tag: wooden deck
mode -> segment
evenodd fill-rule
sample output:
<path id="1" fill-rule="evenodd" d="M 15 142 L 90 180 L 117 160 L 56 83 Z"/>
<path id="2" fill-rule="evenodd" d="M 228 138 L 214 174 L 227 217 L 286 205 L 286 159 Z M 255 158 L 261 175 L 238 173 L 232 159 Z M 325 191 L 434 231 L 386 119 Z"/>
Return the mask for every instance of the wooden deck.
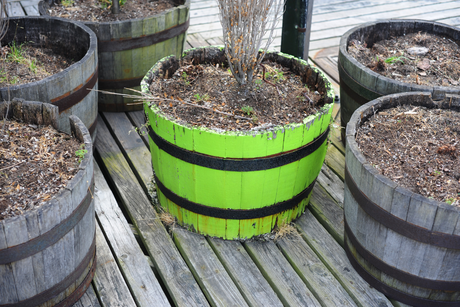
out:
<path id="1" fill-rule="evenodd" d="M 258 241 L 247 242 L 225 241 L 194 234 L 178 227 L 165 228 L 152 204 L 155 200 L 151 185 L 152 173 L 150 157 L 146 136 L 137 134 L 133 127 L 141 127 L 144 121 L 142 112 L 99 113 L 95 150 L 95 200 L 97 224 L 97 270 L 91 287 L 75 306 L 81 307 L 100 306 L 299 306 L 358 306 L 363 307 L 406 306 L 397 302 L 392 302 L 361 279 L 349 263 L 344 251 L 343 209 L 344 149 L 340 139 L 340 127 L 334 123 L 325 163 L 314 188 L 309 208 L 295 223 L 299 235 L 264 242 Z M 385 18 L 420 18 L 439 21 L 456 26 L 460 24 L 460 1 L 444 0 L 342 0 L 317 0 L 314 6 L 310 50 L 310 59 L 327 72 L 338 88 L 338 75 L 336 65 L 337 47 L 341 35 L 352 27 L 363 22 Z M 192 0 L 190 28 L 186 46 L 191 47 L 222 43 L 220 27 L 215 0 Z M 32 0 L 9 2 L 13 6 L 31 16 L 25 9 Z M 280 40 L 279 29 L 273 48 L 279 50 Z M 337 103 L 335 113 L 340 108 Z"/>

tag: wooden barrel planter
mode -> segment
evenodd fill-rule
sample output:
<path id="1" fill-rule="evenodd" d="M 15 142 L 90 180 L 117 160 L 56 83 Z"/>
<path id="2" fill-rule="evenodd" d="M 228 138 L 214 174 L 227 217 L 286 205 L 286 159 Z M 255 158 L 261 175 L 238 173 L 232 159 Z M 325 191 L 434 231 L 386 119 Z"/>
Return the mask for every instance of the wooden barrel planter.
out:
<path id="1" fill-rule="evenodd" d="M 9 19 L 9 29 L 1 42 L 3 46 L 15 41 L 19 44 L 25 42 L 37 46 L 51 46 L 54 51 L 61 54 L 71 55 L 76 62 L 66 69 L 58 73 L 41 80 L 21 85 L 0 88 L 1 101 L 8 101 L 14 98 L 21 98 L 26 100 L 47 102 L 57 106 L 59 110 L 57 120 L 57 129 L 68 133 L 72 132 L 68 118 L 71 114 L 77 116 L 85 125 L 94 139 L 96 134 L 97 114 L 97 92 L 89 89 L 97 89 L 98 74 L 97 39 L 94 33 L 84 25 L 74 22 L 59 18 L 29 17 L 15 17 Z"/>
<path id="2" fill-rule="evenodd" d="M 76 116 L 71 115 L 67 119 L 72 133 L 79 141 L 85 144 L 86 154 L 79 166 L 78 172 L 59 193 L 41 206 L 14 217 L 8 218 L 0 221 L 0 306 L 70 306 L 79 299 L 90 285 L 96 267 L 95 240 L 94 186 L 93 175 L 92 140 L 87 128 Z M 9 109 L 8 118 L 15 118 L 20 121 L 38 125 L 51 125 L 56 128 L 59 121 L 59 107 L 47 103 L 13 100 L 8 109 L 5 103 L 0 103 L 0 114 L 4 115 Z"/>
<path id="3" fill-rule="evenodd" d="M 381 20 L 381 21 L 366 23 L 350 30 L 341 37 L 339 48 L 338 66 L 340 81 L 341 121 L 342 126 L 345 127 L 355 110 L 362 105 L 372 100 L 385 95 L 396 93 L 421 91 L 426 92 L 430 92 L 435 100 L 444 98 L 446 93 L 455 94 L 460 94 L 460 87 L 427 86 L 401 82 L 383 76 L 371 70 L 359 62 L 348 53 L 348 46 L 351 40 L 358 40 L 366 43 L 368 48 L 378 41 L 411 33 L 425 32 L 448 38 L 458 42 L 460 41 L 460 31 L 458 28 L 435 22 L 420 20 Z"/>
<path id="4" fill-rule="evenodd" d="M 460 306 L 460 207 L 450 205 L 430 199 L 401 187 L 386 177 L 379 174 L 377 170 L 366 161 L 355 139 L 356 132 L 365 120 L 379 111 L 400 105 L 423 106 L 429 108 L 440 108 L 460 111 L 460 96 L 448 95 L 443 101 L 434 101 L 428 92 L 413 92 L 388 95 L 367 103 L 356 110 L 348 123 L 346 133 L 346 157 L 344 206 L 345 216 L 345 249 L 352 265 L 369 284 L 388 296 L 411 306 Z"/>
<path id="5" fill-rule="evenodd" d="M 133 88 L 139 90 L 141 81 L 150 68 L 161 58 L 171 55 L 180 57 L 183 51 L 186 38 L 186 32 L 189 26 L 189 18 L 190 0 L 177 0 L 180 5 L 156 15 L 144 18 L 110 22 L 82 22 L 96 33 L 98 41 L 99 73 L 99 89 L 117 93 L 136 94 L 124 88 Z M 134 103 L 133 99 L 128 98 L 118 95 L 99 93 L 99 110 L 106 112 L 119 112 L 140 110 L 144 109 L 142 103 Z M 42 1 L 40 5 L 40 11 L 47 12 L 42 8 L 47 5 Z"/>
<path id="6" fill-rule="evenodd" d="M 271 232 L 277 225 L 289 222 L 299 216 L 305 209 L 310 197 L 313 186 L 323 163 L 327 147 L 327 137 L 332 116 L 333 92 L 330 83 L 323 74 L 311 67 L 306 62 L 290 56 L 276 53 L 267 53 L 266 58 L 279 63 L 303 77 L 304 82 L 318 85 L 319 91 L 326 93 L 324 98 L 325 106 L 316 114 L 304 119 L 303 123 L 285 125 L 268 130 L 239 132 L 219 131 L 181 124 L 177 122 L 168 120 L 156 105 L 149 107 L 145 103 L 145 110 L 149 125 L 149 140 L 158 198 L 161 206 L 178 220 L 178 223 L 202 234 L 229 239 L 244 239 Z M 184 53 L 186 60 L 194 59 L 194 63 L 226 63 L 224 48 L 208 47 L 189 50 Z M 179 61 L 174 57 L 168 57 L 158 62 L 148 73 L 141 84 L 143 92 L 149 92 L 149 86 L 154 78 L 159 77 L 160 70 L 171 76 L 179 67 Z"/>

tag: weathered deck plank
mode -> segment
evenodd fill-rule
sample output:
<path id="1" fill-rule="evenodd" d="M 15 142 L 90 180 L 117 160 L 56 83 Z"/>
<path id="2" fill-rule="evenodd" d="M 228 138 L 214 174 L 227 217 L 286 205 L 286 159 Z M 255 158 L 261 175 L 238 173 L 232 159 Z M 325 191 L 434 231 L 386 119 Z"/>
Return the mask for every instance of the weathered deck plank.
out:
<path id="1" fill-rule="evenodd" d="M 117 145 L 104 121 L 99 118 L 97 139 L 95 143 L 97 153 L 103 162 L 113 183 L 125 209 L 129 215 L 148 251 L 154 265 L 174 303 L 179 306 L 207 306 L 208 304 L 186 264 L 160 220 L 128 163 Z M 145 161 L 144 167 L 150 167 L 150 159 Z M 131 137 L 140 139 L 139 135 L 133 134 Z M 159 300 L 156 304 L 151 307 L 160 304 Z"/>
<path id="2" fill-rule="evenodd" d="M 356 304 L 361 307 L 377 307 L 392 306 L 391 302 L 382 294 L 373 288 L 358 275 L 349 262 L 343 249 L 318 222 L 311 212 L 307 211 L 296 223 L 299 227 L 302 236 L 322 261 L 347 291 L 349 295 L 353 298 Z"/>
<path id="3" fill-rule="evenodd" d="M 134 302 L 129 290 L 130 289 L 133 293 L 138 304 L 146 306 L 151 302 L 149 298 L 144 298 L 153 288 L 158 286 L 158 282 L 134 236 L 127 222 L 101 172 L 96 162 L 94 167 L 95 193 L 95 205 L 97 217 L 110 247 L 103 245 L 98 245 L 98 253 L 102 258 L 98 267 L 98 273 L 95 279 L 96 288 L 105 306 L 128 306 L 133 304 Z M 101 233 L 98 238 L 98 244 L 107 244 L 104 239 L 104 235 Z M 128 289 L 123 278 L 120 278 L 120 274 L 116 262 L 121 269 L 129 287 Z M 110 250 L 113 250 L 113 258 L 111 253 Z"/>
<path id="4" fill-rule="evenodd" d="M 277 244 L 290 263 L 318 300 L 322 306 L 339 306 L 343 307 L 350 306 L 357 306 L 349 295 L 322 262 L 321 262 L 313 251 L 300 236 L 290 236 L 290 237 L 280 239 Z"/>
<path id="5" fill-rule="evenodd" d="M 274 290 L 282 301 L 285 306 L 321 306 L 317 299 L 290 265 L 286 258 L 284 258 L 281 252 L 273 242 L 259 242 L 258 241 L 245 243 L 246 249 L 251 256 Z"/>
<path id="6" fill-rule="evenodd" d="M 220 239 L 210 238 L 207 240 L 222 263 L 249 305 L 254 307 L 259 306 L 283 306 L 283 305 L 260 271 L 252 260 L 242 244 L 237 241 L 227 241 Z"/>
<path id="7" fill-rule="evenodd" d="M 212 306 L 248 306 L 244 298 L 219 260 L 208 243 L 205 237 L 201 235 L 193 233 L 181 228 L 177 228 L 173 230 L 174 239 L 184 258 L 191 269 L 194 275 Z"/>

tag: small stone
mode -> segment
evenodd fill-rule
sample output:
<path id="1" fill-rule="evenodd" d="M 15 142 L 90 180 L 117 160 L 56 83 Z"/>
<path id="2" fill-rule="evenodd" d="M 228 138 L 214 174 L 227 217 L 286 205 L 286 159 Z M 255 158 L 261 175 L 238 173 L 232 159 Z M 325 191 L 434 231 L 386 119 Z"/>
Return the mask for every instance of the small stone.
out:
<path id="1" fill-rule="evenodd" d="M 418 68 L 422 70 L 427 70 L 431 67 L 429 59 L 425 58 L 423 58 L 417 65 Z"/>
<path id="2" fill-rule="evenodd" d="M 429 49 L 426 47 L 412 47 L 408 49 L 407 48 L 407 52 L 412 55 L 423 56 L 427 53 L 428 53 Z"/>

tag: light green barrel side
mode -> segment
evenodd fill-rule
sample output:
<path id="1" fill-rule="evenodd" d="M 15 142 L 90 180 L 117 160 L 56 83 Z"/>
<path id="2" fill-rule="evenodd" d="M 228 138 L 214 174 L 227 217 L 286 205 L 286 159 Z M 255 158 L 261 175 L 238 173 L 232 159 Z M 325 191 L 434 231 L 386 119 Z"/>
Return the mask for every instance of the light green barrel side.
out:
<path id="1" fill-rule="evenodd" d="M 274 169 L 246 172 L 224 171 L 207 168 L 182 161 L 159 149 L 150 138 L 150 147 L 152 155 L 152 163 L 159 180 L 170 190 L 182 197 L 205 206 L 227 209 L 250 209 L 266 207 L 292 198 L 311 184 L 319 174 L 327 149 L 326 141 L 313 153 L 297 161 Z M 253 134 L 243 133 L 220 133 L 200 128 L 192 128 L 179 125 L 166 119 L 151 109 L 146 108 L 149 122 L 155 132 L 169 142 L 185 149 L 219 157 L 241 158 L 246 157 L 243 153 L 248 147 L 252 149 L 250 157 L 262 157 L 291 150 L 303 146 L 305 141 L 310 142 L 327 129 L 332 117 L 332 103 L 323 108 L 323 112 L 312 117 L 308 123 L 288 125 L 271 132 L 263 132 Z M 174 204 L 159 192 L 160 204 L 178 219 L 179 224 L 189 227 L 200 233 L 227 239 L 246 238 L 269 232 L 278 224 L 291 221 L 302 213 L 309 198 L 293 209 L 274 215 L 262 218 L 245 220 L 228 220 L 198 215 Z M 216 150 L 215 147 L 230 148 L 230 150 Z M 204 144 L 208 144 L 208 153 Z M 253 140 L 257 145 L 249 143 Z M 274 148 L 278 148 L 278 152 L 274 152 Z"/>

